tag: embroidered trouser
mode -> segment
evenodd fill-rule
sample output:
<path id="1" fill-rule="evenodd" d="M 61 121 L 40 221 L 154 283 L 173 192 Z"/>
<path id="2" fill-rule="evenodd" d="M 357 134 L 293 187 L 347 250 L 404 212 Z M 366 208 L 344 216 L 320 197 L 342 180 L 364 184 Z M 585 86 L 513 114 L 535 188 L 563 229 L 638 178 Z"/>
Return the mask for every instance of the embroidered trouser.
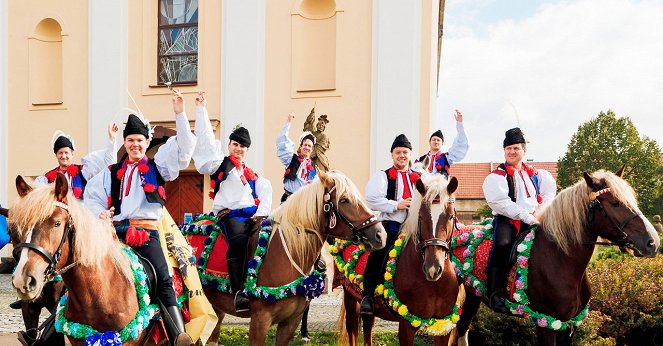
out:
<path id="1" fill-rule="evenodd" d="M 141 246 L 133 247 L 131 248 L 151 263 L 155 270 L 157 279 L 157 296 L 159 299 L 166 307 L 171 306 L 177 306 L 177 302 L 171 277 L 168 269 L 168 265 L 161 247 L 157 232 L 156 230 L 145 230 L 149 232 L 149 240 Z M 126 227 L 121 226 L 117 226 L 116 229 L 118 237 L 124 242 L 126 235 Z"/>
<path id="2" fill-rule="evenodd" d="M 394 221 L 383 221 L 382 224 L 386 231 L 387 237 L 385 247 L 379 250 L 373 251 L 369 254 L 364 274 L 364 296 L 372 293 L 375 289 L 383 280 L 383 275 L 389 251 L 390 251 L 398 236 L 401 224 Z"/>

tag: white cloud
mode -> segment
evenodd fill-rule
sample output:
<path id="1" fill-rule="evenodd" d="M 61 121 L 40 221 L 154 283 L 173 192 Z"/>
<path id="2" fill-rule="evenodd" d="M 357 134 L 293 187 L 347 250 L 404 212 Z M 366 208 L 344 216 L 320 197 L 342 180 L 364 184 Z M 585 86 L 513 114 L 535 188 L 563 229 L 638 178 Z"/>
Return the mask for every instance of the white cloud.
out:
<path id="1" fill-rule="evenodd" d="M 603 111 L 611 109 L 621 116 L 630 116 L 641 135 L 648 135 L 663 146 L 663 31 L 660 27 L 663 17 L 663 3 L 659 1 L 583 0 L 571 2 L 557 2 L 542 5 L 527 18 L 516 20 L 506 18 L 496 22 L 480 24 L 468 19 L 461 6 L 449 6 L 445 11 L 445 34 L 443 41 L 437 119 L 433 120 L 433 128 L 441 127 L 447 138 L 447 145 L 455 137 L 452 112 L 455 107 L 465 114 L 466 130 L 472 144 L 465 162 L 503 161 L 501 145 L 505 130 L 517 125 L 515 113 L 519 115 L 521 127 L 529 137 L 528 156 L 542 162 L 556 160 L 564 154 L 569 140 L 579 125 Z M 476 13 L 476 6 L 469 12 Z"/>

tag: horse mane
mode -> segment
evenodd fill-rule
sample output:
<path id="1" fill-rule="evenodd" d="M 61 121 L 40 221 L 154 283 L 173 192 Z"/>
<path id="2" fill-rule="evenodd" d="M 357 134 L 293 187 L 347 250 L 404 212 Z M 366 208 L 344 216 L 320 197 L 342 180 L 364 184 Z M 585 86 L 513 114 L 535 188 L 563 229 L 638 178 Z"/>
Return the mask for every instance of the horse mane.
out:
<path id="1" fill-rule="evenodd" d="M 583 231 L 587 227 L 588 197 L 591 190 L 582 178 L 572 186 L 568 187 L 560 192 L 547 207 L 543 208 L 540 214 L 539 219 L 547 237 L 558 245 L 563 252 L 568 255 L 571 245 L 580 245 L 583 240 Z M 637 204 L 636 195 L 631 186 L 624 180 L 611 172 L 603 170 L 599 170 L 591 174 L 593 177 L 605 183 L 614 198 L 629 208 L 632 212 L 640 212 Z"/>
<path id="2" fill-rule="evenodd" d="M 324 242 L 319 231 L 321 227 L 319 218 L 321 209 L 324 202 L 325 186 L 317 176 L 311 183 L 300 188 L 270 214 L 270 219 L 277 224 L 273 226 L 283 233 L 285 241 L 291 253 L 296 257 L 302 259 L 314 255 L 313 250 L 320 242 Z M 326 174 L 334 180 L 336 189 L 336 202 L 338 206 L 338 198 L 347 192 L 345 196 L 351 204 L 364 206 L 366 209 L 370 209 L 360 197 L 361 195 L 355 184 L 348 178 L 340 172 L 333 170 Z M 314 233 L 316 237 L 310 236 L 303 236 L 307 233 Z"/>
<path id="3" fill-rule="evenodd" d="M 130 283 L 134 281 L 130 267 L 129 258 L 123 251 L 124 245 L 114 237 L 115 230 L 109 222 L 103 221 L 96 217 L 80 202 L 69 192 L 67 202 L 75 231 L 73 238 L 73 260 L 78 261 L 80 265 L 91 267 L 92 266 L 100 267 L 104 265 L 103 260 L 108 256 L 118 269 Z M 46 221 L 55 211 L 55 184 L 37 186 L 25 196 L 16 200 L 10 209 L 10 216 L 9 221 L 22 240 L 35 224 Z"/>
<path id="4" fill-rule="evenodd" d="M 447 190 L 448 181 L 446 177 L 440 174 L 432 174 L 428 175 L 422 175 L 423 182 L 428 186 L 428 190 L 424 196 L 414 189 L 411 203 L 405 220 L 402 225 L 402 229 L 406 232 L 404 242 L 408 242 L 411 238 L 415 245 L 419 242 L 417 236 L 419 231 L 418 218 L 420 209 L 423 202 L 432 202 L 434 199 L 439 197 L 440 205 L 446 205 L 448 201 L 449 197 Z"/>

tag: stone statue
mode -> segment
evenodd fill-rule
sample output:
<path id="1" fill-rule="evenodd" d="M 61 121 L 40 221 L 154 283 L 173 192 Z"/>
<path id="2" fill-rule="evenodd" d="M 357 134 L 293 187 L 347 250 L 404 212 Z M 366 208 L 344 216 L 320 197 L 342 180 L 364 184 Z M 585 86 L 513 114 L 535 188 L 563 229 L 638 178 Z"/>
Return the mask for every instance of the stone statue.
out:
<path id="1" fill-rule="evenodd" d="M 315 125 L 315 105 L 311 110 L 304 124 L 303 130 L 311 132 L 316 137 L 316 143 L 311 157 L 319 170 L 323 172 L 328 172 L 330 169 L 329 161 L 326 155 L 327 150 L 329 149 L 330 143 L 328 138 L 324 131 L 328 122 L 327 115 L 320 115 L 317 121 L 317 125 Z"/>

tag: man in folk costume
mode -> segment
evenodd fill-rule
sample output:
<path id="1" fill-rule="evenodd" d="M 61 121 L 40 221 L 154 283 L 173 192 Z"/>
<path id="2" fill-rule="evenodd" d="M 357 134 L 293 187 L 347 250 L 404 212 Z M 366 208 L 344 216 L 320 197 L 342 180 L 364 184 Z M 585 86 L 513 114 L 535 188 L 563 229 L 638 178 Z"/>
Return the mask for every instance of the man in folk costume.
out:
<path id="1" fill-rule="evenodd" d="M 162 314 L 168 336 L 174 345 L 194 345 L 191 337 L 185 332 L 184 321 L 179 309 L 167 263 L 159 241 L 157 225 L 163 216 L 163 206 L 165 202 L 165 182 L 177 179 L 180 170 L 188 167 L 195 144 L 185 112 L 184 101 L 179 91 L 175 91 L 173 97 L 173 108 L 176 115 L 176 136 L 169 138 L 158 150 L 152 160 L 145 155 L 151 139 L 151 130 L 148 124 L 136 115 L 130 114 L 123 133 L 124 145 L 128 156 L 125 161 L 112 165 L 89 181 L 84 198 L 85 205 L 102 219 L 112 220 L 119 238 L 147 260 L 154 266 L 157 276 L 158 298 L 165 309 Z"/>
<path id="2" fill-rule="evenodd" d="M 418 158 L 415 162 L 425 162 L 428 157 L 428 164 L 426 170 L 431 173 L 438 173 L 448 177 L 448 172 L 451 165 L 464 159 L 469 148 L 469 142 L 463 126 L 463 116 L 460 111 L 455 110 L 456 129 L 458 133 L 453 143 L 448 152 L 444 153 L 440 150 L 444 142 L 444 137 L 441 130 L 437 130 L 430 136 L 429 141 L 430 149 L 428 153 Z"/>
<path id="3" fill-rule="evenodd" d="M 271 184 L 267 179 L 258 176 L 255 172 L 245 165 L 245 159 L 251 144 L 251 140 L 248 130 L 243 127 L 238 127 L 230 134 L 227 148 L 228 156 L 224 155 L 222 142 L 215 139 L 207 111 L 203 104 L 196 113 L 195 133 L 196 137 L 196 146 L 193 157 L 198 172 L 202 174 L 209 174 L 211 187 L 210 197 L 213 201 L 213 213 L 219 217 L 228 246 L 226 255 L 231 289 L 235 296 L 234 304 L 237 312 L 248 311 L 251 303 L 243 289 L 244 277 L 247 262 L 245 258 L 250 232 L 254 225 L 257 217 L 268 216 L 271 209 L 272 199 L 272 189 Z"/>
<path id="4" fill-rule="evenodd" d="M 276 139 L 277 155 L 286 168 L 283 181 L 284 185 L 284 193 L 280 201 L 283 202 L 292 194 L 302 187 L 311 182 L 316 177 L 316 168 L 311 158 L 312 153 L 316 142 L 316 138 L 311 132 L 307 131 L 303 132 L 299 138 L 299 147 L 295 153 L 295 145 L 288 136 L 292 120 L 295 116 L 295 113 L 290 113 L 286 122 Z"/>
<path id="5" fill-rule="evenodd" d="M 556 194 L 556 182 L 548 171 L 536 169 L 523 163 L 526 150 L 526 141 L 523 133 L 518 127 L 506 131 L 503 143 L 505 162 L 485 178 L 483 185 L 483 191 L 487 202 L 495 217 L 493 222 L 494 236 L 492 253 L 488 268 L 488 295 L 490 307 L 495 311 L 508 314 L 509 310 L 504 306 L 506 279 L 509 270 L 508 263 L 513 245 L 520 232 L 525 232 L 533 225 L 539 224 L 535 215 L 538 209 L 550 202 Z"/>
<path id="6" fill-rule="evenodd" d="M 118 126 L 113 123 L 108 126 L 108 140 L 105 149 L 95 151 L 90 153 L 81 159 L 81 164 L 74 164 L 73 160 L 75 155 L 75 147 L 73 139 L 61 131 L 56 131 L 53 137 L 53 150 L 59 165 L 45 174 L 36 178 L 35 182 L 39 184 L 48 184 L 54 182 L 58 172 L 63 173 L 68 180 L 71 191 L 76 198 L 82 199 L 87 181 L 89 180 L 103 169 L 116 162 L 116 156 L 115 141 L 118 130 Z"/>
<path id="7" fill-rule="evenodd" d="M 366 187 L 366 201 L 371 209 L 380 212 L 379 218 L 382 222 L 387 234 L 386 244 L 383 249 L 371 252 L 368 258 L 364 275 L 363 290 L 363 295 L 360 307 L 360 314 L 365 315 L 373 315 L 373 298 L 375 289 L 382 281 L 386 260 L 389 252 L 397 238 L 401 226 L 407 215 L 407 211 L 410 206 L 416 180 L 420 178 L 419 174 L 410 170 L 410 158 L 412 147 L 408 139 L 404 134 L 400 134 L 395 139 L 391 147 L 393 166 L 385 170 L 376 172 L 369 181 Z"/>

